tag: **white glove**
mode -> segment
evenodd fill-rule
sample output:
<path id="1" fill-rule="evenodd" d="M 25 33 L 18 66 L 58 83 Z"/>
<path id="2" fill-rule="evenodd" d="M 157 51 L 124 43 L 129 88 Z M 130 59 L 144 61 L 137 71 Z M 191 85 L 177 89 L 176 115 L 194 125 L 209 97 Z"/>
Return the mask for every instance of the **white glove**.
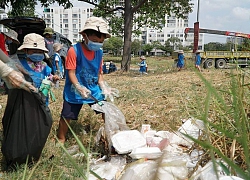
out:
<path id="1" fill-rule="evenodd" d="M 0 62 L 0 77 L 4 80 L 6 84 L 9 89 L 17 88 L 27 90 L 25 91 L 30 91 L 31 88 L 33 91 L 37 91 L 37 89 L 30 83 L 25 80 L 23 74 L 14 70 L 8 66 L 4 64 L 2 65 Z"/>
<path id="2" fill-rule="evenodd" d="M 112 102 L 114 101 L 114 97 L 119 97 L 119 91 L 117 89 L 109 87 L 110 86 L 106 83 L 108 82 L 103 81 L 99 82 L 100 88 L 102 89 L 102 93 L 105 97 L 104 99 L 106 100 L 108 96 L 111 101 Z"/>
<path id="3" fill-rule="evenodd" d="M 84 86 L 79 84 L 80 83 L 76 83 L 75 85 L 74 83 L 75 88 L 77 91 L 82 97 L 82 98 L 86 99 L 87 97 L 88 99 L 91 93 L 91 91 Z"/>
<path id="4" fill-rule="evenodd" d="M 13 71 L 13 69 L 4 63 L 0 60 L 0 77 L 6 77 L 9 73 Z"/>

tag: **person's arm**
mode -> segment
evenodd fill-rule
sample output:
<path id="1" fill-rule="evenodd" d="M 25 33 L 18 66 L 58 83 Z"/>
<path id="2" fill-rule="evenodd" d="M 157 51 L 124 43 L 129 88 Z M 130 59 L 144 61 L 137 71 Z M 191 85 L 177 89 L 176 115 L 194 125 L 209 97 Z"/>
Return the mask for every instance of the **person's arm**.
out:
<path id="1" fill-rule="evenodd" d="M 24 78 L 23 74 L 19 72 L 14 70 L 10 67 L 4 63 L 0 60 L 0 78 L 2 78 L 5 82 L 8 88 L 12 89 L 13 88 L 17 88 L 27 90 L 25 91 L 30 91 L 31 88 L 34 91 L 36 91 L 36 89 L 35 87 L 30 84 L 32 83 L 27 82 Z"/>
<path id="2" fill-rule="evenodd" d="M 56 62 L 56 68 L 58 72 L 59 70 L 59 64 L 57 60 Z"/>

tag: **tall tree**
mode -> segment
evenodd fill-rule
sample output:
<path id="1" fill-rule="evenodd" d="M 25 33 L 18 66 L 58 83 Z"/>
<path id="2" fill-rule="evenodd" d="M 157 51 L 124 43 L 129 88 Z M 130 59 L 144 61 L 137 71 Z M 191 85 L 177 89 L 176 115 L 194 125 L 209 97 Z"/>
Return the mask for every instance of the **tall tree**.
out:
<path id="1" fill-rule="evenodd" d="M 146 55 L 150 55 L 150 53 L 153 49 L 154 48 L 152 44 L 146 44 L 142 46 L 143 51 L 147 52 L 146 53 Z"/>
<path id="2" fill-rule="evenodd" d="M 147 26 L 153 28 L 161 28 L 165 26 L 165 16 L 166 14 L 170 15 L 174 14 L 178 17 L 183 17 L 192 11 L 192 3 L 189 2 L 192 0 L 155 0 L 151 1 L 147 0 L 125 0 L 123 4 L 122 1 L 116 0 L 78 0 L 94 5 L 96 8 L 93 14 L 107 19 L 112 30 L 112 33 L 119 35 L 123 35 L 124 41 L 122 62 L 121 63 L 121 69 L 127 71 L 130 69 L 131 55 L 131 39 L 133 31 L 132 30 L 133 25 L 137 25 L 137 27 Z M 138 30 L 134 32 L 139 32 Z"/>
<path id="3" fill-rule="evenodd" d="M 27 7 L 28 6 L 32 7 L 36 5 L 38 1 L 40 2 L 42 6 L 47 7 L 51 4 L 55 3 L 56 2 L 61 6 L 68 8 L 72 7 L 72 2 L 71 4 L 70 0 L 1 0 L 0 5 L 3 8 L 8 7 L 10 3 L 10 5 L 12 9 L 11 14 L 11 16 L 15 16 L 26 15 L 24 14 L 29 12 L 25 12 Z M 26 14 L 28 15 L 30 14 Z"/>
<path id="4" fill-rule="evenodd" d="M 139 0 L 127 0 L 123 1 L 117 0 L 77 0 L 84 2 L 94 5 L 96 8 L 94 12 L 94 15 L 103 17 L 107 19 L 111 28 L 113 32 L 119 33 L 119 35 L 123 34 L 124 41 L 122 62 L 121 63 L 121 68 L 126 71 L 128 71 L 130 67 L 131 57 L 131 44 L 132 28 L 136 23 L 137 27 L 147 26 L 153 28 L 161 28 L 165 26 L 165 14 L 171 15 L 173 14 L 178 17 L 183 17 L 187 15 L 192 11 L 192 5 L 191 0 Z M 42 5 L 46 7 L 56 2 L 63 7 L 68 8 L 72 6 L 70 0 L 28 0 L 26 1 L 35 2 L 40 1 Z M 26 4 L 23 3 L 23 0 L 2 0 L 4 4 L 10 3 L 12 7 L 16 11 L 22 11 Z"/>
<path id="5" fill-rule="evenodd" d="M 11 7 L 11 9 L 8 13 L 8 17 L 24 16 L 28 16 L 32 17 L 35 16 L 35 5 L 37 5 L 37 2 L 36 2 L 32 0 L 21 0 L 23 1 L 14 2 L 17 3 L 22 6 L 24 7 L 21 9 L 13 7 Z M 19 5 L 18 7 L 20 7 Z"/>
<path id="6" fill-rule="evenodd" d="M 141 41 L 137 39 L 135 39 L 131 44 L 131 52 L 136 55 L 139 55 L 139 51 L 141 50 Z"/>

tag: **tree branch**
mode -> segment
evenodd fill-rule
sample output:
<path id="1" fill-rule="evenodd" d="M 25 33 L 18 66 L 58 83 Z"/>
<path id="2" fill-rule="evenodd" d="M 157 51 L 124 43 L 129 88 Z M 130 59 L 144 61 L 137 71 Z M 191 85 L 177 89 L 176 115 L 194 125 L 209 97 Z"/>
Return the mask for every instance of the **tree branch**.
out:
<path id="1" fill-rule="evenodd" d="M 108 8 L 106 5 L 105 7 L 101 6 L 93 1 L 96 1 L 94 0 L 90 1 L 92 0 L 79 0 L 77 1 L 82 1 L 95 6 L 103 10 L 108 13 L 114 12 L 120 10 L 124 10 L 124 7 L 120 6 L 116 7 L 112 9 L 113 8 Z"/>
<path id="2" fill-rule="evenodd" d="M 132 13 L 136 12 L 146 1 L 147 3 L 147 0 L 141 0 L 137 5 L 133 7 L 131 11 L 132 11 Z"/>

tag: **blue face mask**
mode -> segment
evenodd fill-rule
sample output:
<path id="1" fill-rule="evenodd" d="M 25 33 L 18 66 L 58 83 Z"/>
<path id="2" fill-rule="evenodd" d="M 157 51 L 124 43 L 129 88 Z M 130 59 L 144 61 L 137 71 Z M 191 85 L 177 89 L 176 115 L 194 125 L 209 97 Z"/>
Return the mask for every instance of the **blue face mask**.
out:
<path id="1" fill-rule="evenodd" d="M 88 40 L 88 44 L 86 44 L 89 50 L 94 51 L 98 51 L 101 47 L 102 49 L 103 43 L 99 43 L 95 42 L 92 41 L 87 38 Z"/>
<path id="2" fill-rule="evenodd" d="M 33 62 L 38 62 L 42 61 L 45 57 L 44 54 L 36 53 L 32 53 L 34 54 L 27 54 L 27 58 L 31 59 Z"/>
<path id="3" fill-rule="evenodd" d="M 6 44 L 10 44 L 14 41 L 10 40 L 6 40 L 6 42 L 5 40 Z"/>

